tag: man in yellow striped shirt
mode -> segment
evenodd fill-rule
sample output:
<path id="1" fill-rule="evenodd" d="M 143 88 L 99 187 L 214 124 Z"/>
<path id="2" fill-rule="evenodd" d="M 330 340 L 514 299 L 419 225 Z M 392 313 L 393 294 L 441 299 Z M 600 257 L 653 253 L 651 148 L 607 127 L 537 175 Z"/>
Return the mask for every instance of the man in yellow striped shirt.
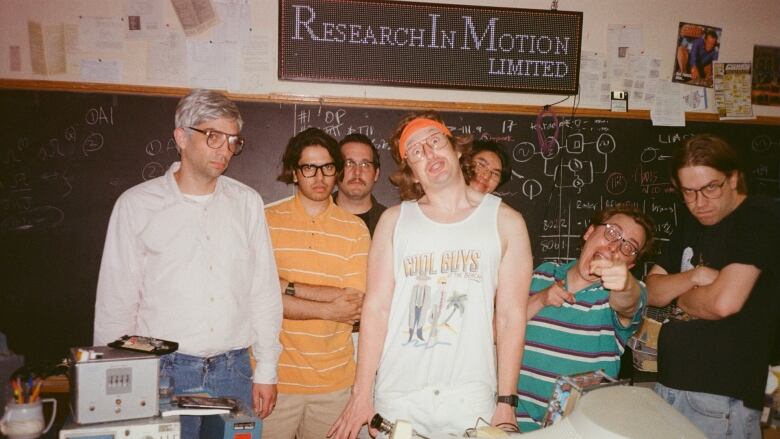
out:
<path id="1" fill-rule="evenodd" d="M 264 420 L 263 438 L 293 439 L 323 438 L 347 402 L 355 373 L 352 337 L 352 324 L 359 319 L 366 279 L 368 249 L 370 244 L 369 232 L 362 220 L 334 204 L 330 195 L 343 168 L 343 161 L 336 140 L 318 128 L 310 128 L 293 137 L 288 143 L 282 159 L 282 172 L 277 180 L 297 186 L 294 196 L 270 205 L 266 210 L 283 296 L 284 318 L 280 337 L 283 349 L 279 362 L 278 400 L 275 411 Z"/>

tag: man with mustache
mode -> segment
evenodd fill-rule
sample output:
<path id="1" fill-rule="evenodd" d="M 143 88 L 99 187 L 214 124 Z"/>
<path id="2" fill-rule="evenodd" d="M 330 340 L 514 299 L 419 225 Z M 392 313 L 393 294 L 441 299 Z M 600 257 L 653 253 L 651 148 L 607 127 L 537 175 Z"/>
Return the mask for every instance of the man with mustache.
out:
<path id="1" fill-rule="evenodd" d="M 361 220 L 333 203 L 331 194 L 343 165 L 337 142 L 319 128 L 309 128 L 293 137 L 288 143 L 282 158 L 282 171 L 277 180 L 296 186 L 297 190 L 294 196 L 269 206 L 266 212 L 282 289 L 284 319 L 280 335 L 283 351 L 279 360 L 279 393 L 277 406 L 273 414 L 264 420 L 263 436 L 270 439 L 323 438 L 348 400 L 355 373 L 352 336 L 352 326 L 360 317 L 366 278 L 368 249 L 370 244 L 368 229 Z"/>
<path id="2" fill-rule="evenodd" d="M 368 228 L 372 236 L 377 223 L 382 213 L 387 208 L 378 202 L 372 194 L 372 190 L 380 175 L 380 163 L 378 151 L 372 141 L 365 135 L 358 133 L 353 133 L 344 137 L 339 144 L 344 164 L 344 170 L 338 182 L 338 190 L 334 195 L 334 202 L 344 209 L 362 219 Z"/>
<path id="3" fill-rule="evenodd" d="M 618 205 L 595 213 L 583 237 L 584 242 L 578 259 L 564 264 L 545 262 L 534 270 L 528 304 L 526 342 L 518 386 L 519 402 L 517 417 L 522 433 L 540 429 L 557 376 L 602 370 L 616 379 L 620 368 L 620 358 L 627 339 L 638 329 L 647 299 L 647 289 L 629 271 L 643 255 L 652 249 L 654 227 L 651 219 L 634 206 Z"/>

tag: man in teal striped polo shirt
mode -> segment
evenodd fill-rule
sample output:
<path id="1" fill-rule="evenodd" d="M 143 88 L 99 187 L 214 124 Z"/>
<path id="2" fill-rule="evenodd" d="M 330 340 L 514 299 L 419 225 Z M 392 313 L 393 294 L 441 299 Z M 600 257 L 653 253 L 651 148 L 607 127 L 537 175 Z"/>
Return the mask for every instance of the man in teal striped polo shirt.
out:
<path id="1" fill-rule="evenodd" d="M 582 249 L 579 258 L 564 264 L 545 262 L 534 270 L 528 307 L 528 322 L 523 360 L 518 386 L 519 402 L 516 412 L 521 431 L 526 432 L 540 428 L 557 377 L 602 369 L 610 376 L 616 377 L 620 367 L 620 360 L 626 340 L 638 329 L 647 299 L 647 289 L 629 271 L 643 255 L 648 253 L 652 245 L 653 224 L 651 219 L 637 208 L 629 205 L 618 205 L 603 210 L 595 214 L 583 237 Z"/>

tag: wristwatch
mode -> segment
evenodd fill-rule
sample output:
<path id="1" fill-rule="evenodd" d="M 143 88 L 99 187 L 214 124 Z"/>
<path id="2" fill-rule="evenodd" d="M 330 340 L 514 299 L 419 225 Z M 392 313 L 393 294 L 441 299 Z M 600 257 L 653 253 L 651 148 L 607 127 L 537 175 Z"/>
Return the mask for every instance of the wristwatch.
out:
<path id="1" fill-rule="evenodd" d="M 289 296 L 295 296 L 295 286 L 294 282 L 289 282 L 286 287 L 284 293 Z"/>
<path id="2" fill-rule="evenodd" d="M 497 403 L 504 403 L 509 405 L 513 407 L 517 407 L 519 404 L 519 399 L 518 395 L 514 394 L 510 395 L 501 395 L 497 396 Z"/>

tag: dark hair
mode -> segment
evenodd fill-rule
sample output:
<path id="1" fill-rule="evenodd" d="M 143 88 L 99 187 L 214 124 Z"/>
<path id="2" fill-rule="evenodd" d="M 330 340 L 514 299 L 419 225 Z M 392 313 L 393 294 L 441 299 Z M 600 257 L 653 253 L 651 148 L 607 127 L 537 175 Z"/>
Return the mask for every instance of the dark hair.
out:
<path id="1" fill-rule="evenodd" d="M 652 253 L 655 241 L 654 236 L 655 224 L 652 218 L 636 206 L 626 203 L 621 203 L 601 210 L 593 215 L 591 219 L 591 225 L 595 226 L 606 223 L 613 217 L 619 214 L 625 215 L 629 217 L 642 227 L 645 235 L 645 243 L 638 251 L 636 259 L 638 261 L 645 256 Z"/>
<path id="2" fill-rule="evenodd" d="M 378 151 L 371 139 L 364 135 L 360 133 L 355 132 L 347 135 L 340 141 L 338 145 L 340 150 L 343 145 L 350 142 L 354 142 L 364 144 L 370 147 L 372 154 L 372 162 L 377 169 L 381 168 L 380 167 L 380 160 Z"/>
<path id="3" fill-rule="evenodd" d="M 491 152 L 498 156 L 501 163 L 501 176 L 497 188 L 504 184 L 511 177 L 511 167 L 509 157 L 498 142 L 487 140 L 475 140 L 468 155 L 465 154 L 461 156 L 460 162 L 467 182 L 470 182 L 474 175 L 474 168 L 473 161 L 475 156 L 479 153 L 485 151 Z"/>
<path id="4" fill-rule="evenodd" d="M 716 39 L 716 40 L 719 38 L 717 33 L 714 30 L 710 29 L 706 31 L 704 35 L 704 38 L 708 37 L 712 37 Z"/>
<path id="5" fill-rule="evenodd" d="M 391 154 L 393 158 L 399 166 L 389 177 L 391 183 L 398 188 L 401 200 L 419 200 L 425 193 L 421 185 L 414 181 L 414 177 L 413 172 L 405 160 L 401 158 L 399 150 L 399 141 L 404 129 L 408 123 L 418 118 L 425 118 L 437 121 L 444 124 L 438 113 L 432 110 L 425 110 L 425 111 L 410 113 L 402 117 L 397 126 L 393 135 L 390 140 L 391 148 Z M 452 135 L 447 137 L 457 153 L 459 152 L 463 155 L 467 155 L 470 151 L 473 138 L 471 135 L 461 136 Z"/>
<path id="6" fill-rule="evenodd" d="M 337 170 L 337 178 L 343 169 L 343 160 L 337 143 L 335 139 L 319 128 L 311 127 L 299 133 L 291 138 L 286 147 L 281 160 L 282 170 L 276 180 L 289 184 L 295 182 L 293 177 L 302 153 L 304 149 L 310 146 L 320 146 L 324 148 L 328 151 L 336 166 Z"/>
<path id="7" fill-rule="evenodd" d="M 741 194 L 747 194 L 748 190 L 740 159 L 736 151 L 724 140 L 710 134 L 700 134 L 688 139 L 672 156 L 669 162 L 670 172 L 673 184 L 676 188 L 680 189 L 679 170 L 686 167 L 699 166 L 706 166 L 717 170 L 729 177 L 736 172 L 738 176 L 737 192 Z"/>

